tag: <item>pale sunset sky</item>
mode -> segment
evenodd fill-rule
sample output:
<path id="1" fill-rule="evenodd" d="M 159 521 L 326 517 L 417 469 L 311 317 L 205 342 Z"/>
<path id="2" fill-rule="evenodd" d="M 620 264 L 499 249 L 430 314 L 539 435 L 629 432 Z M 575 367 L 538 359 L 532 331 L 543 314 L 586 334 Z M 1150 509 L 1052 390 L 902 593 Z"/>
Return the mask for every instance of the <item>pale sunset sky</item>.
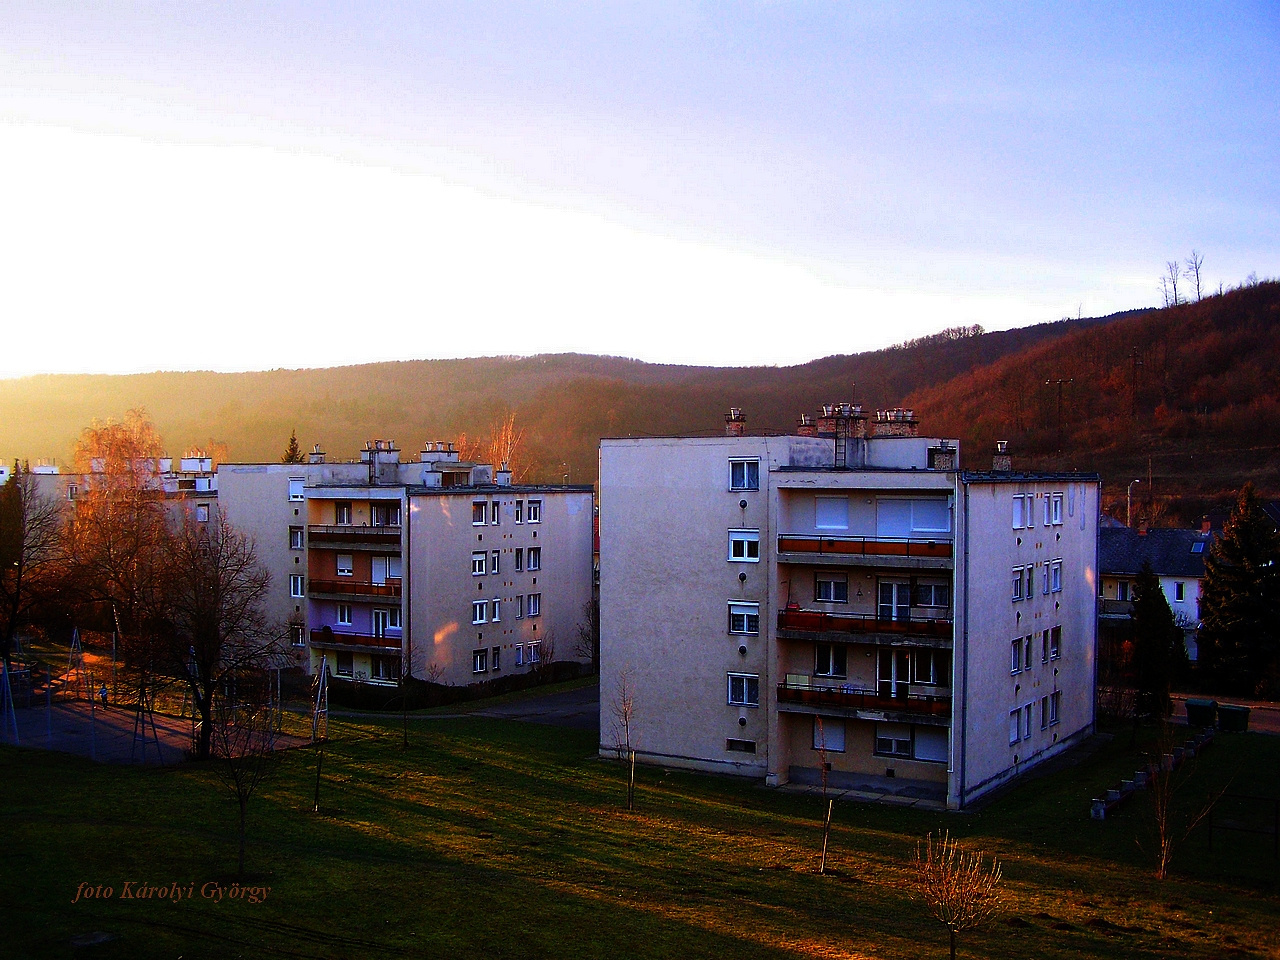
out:
<path id="1" fill-rule="evenodd" d="M 0 235 L 0 374 L 329 366 L 376 360 L 579 352 L 698 364 L 785 364 L 881 347 L 955 324 L 996 329 L 1157 304 L 1164 262 L 1201 251 L 1209 287 L 1280 274 L 1280 4 L 1260 3 L 987 4 L 941 3 L 224 3 L 13 0 L 0 6 L 0 158 L 4 195 Z"/>

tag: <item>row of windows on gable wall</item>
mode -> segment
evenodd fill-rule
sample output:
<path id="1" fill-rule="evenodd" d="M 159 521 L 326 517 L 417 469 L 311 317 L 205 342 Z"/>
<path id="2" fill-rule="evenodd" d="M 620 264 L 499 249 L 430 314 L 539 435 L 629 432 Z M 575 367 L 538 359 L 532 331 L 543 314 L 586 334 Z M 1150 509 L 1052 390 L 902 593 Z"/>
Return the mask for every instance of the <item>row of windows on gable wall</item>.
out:
<path id="1" fill-rule="evenodd" d="M 1016 566 L 1012 568 L 1012 601 L 1031 600 L 1035 595 L 1035 568 L 1038 564 L 1029 564 L 1024 566 Z M 1043 595 L 1062 592 L 1063 588 L 1063 559 L 1040 562 Z"/>
<path id="2" fill-rule="evenodd" d="M 1016 638 L 1011 641 L 1011 676 L 1033 669 L 1034 638 L 1038 637 L 1040 642 L 1040 659 L 1042 663 L 1059 660 L 1061 655 L 1062 626 L 1054 626 L 1032 635 Z"/>
<path id="3" fill-rule="evenodd" d="M 472 526 L 501 525 L 501 501 L 473 501 L 472 508 Z M 516 524 L 529 523 L 540 523 L 543 500 L 530 498 L 527 502 L 523 499 L 516 499 L 513 504 L 513 519 Z"/>
<path id="4" fill-rule="evenodd" d="M 472 602 L 472 625 L 501 621 L 501 598 L 494 598 L 490 600 L 477 600 Z M 540 617 L 541 597 L 540 593 L 524 595 L 517 595 L 513 598 L 514 614 L 516 620 L 527 617 Z"/>
<path id="5" fill-rule="evenodd" d="M 499 574 L 501 566 L 501 550 L 487 551 L 473 551 L 471 562 L 471 572 L 473 576 L 483 576 L 487 574 Z M 541 547 L 530 547 L 526 548 L 515 548 L 513 552 L 514 572 L 538 572 L 541 568 Z"/>
<path id="6" fill-rule="evenodd" d="M 1033 732 L 1033 714 L 1034 700 L 1014 709 L 1009 712 L 1009 743 L 1012 747 L 1021 741 L 1030 739 Z M 1046 730 L 1060 722 L 1062 691 L 1054 691 L 1040 698 L 1040 730 Z"/>
<path id="7" fill-rule="evenodd" d="M 1016 530 L 1035 527 L 1035 502 L 1038 496 L 1034 494 L 1015 494 L 1012 503 L 1012 528 Z M 1056 526 L 1064 524 L 1063 513 L 1064 494 L 1060 492 L 1044 493 L 1040 498 L 1042 502 L 1041 516 L 1043 526 Z"/>

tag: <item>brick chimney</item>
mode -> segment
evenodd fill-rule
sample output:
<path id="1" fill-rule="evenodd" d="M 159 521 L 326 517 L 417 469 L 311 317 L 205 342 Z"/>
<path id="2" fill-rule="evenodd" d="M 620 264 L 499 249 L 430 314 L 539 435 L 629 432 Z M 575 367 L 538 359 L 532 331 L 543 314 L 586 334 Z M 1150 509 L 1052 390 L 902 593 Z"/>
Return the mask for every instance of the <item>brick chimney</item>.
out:
<path id="1" fill-rule="evenodd" d="M 878 410 L 876 414 L 876 421 L 874 425 L 874 437 L 918 437 L 918 421 L 912 409 L 896 408 L 885 410 Z"/>
<path id="2" fill-rule="evenodd" d="M 810 415 L 802 414 L 797 423 L 797 435 L 805 437 L 818 437 L 818 430 L 814 420 Z"/>
<path id="3" fill-rule="evenodd" d="M 1212 530 L 1212 525 L 1208 516 L 1203 516 L 1201 520 L 1200 529 L 1201 534 L 1209 534 Z"/>
<path id="4" fill-rule="evenodd" d="M 725 418 L 725 435 L 732 437 L 743 436 L 745 432 L 746 419 L 742 409 L 737 407 L 731 407 Z"/>
<path id="5" fill-rule="evenodd" d="M 861 405 L 847 402 L 822 405 L 816 425 L 816 436 L 830 438 L 842 437 L 852 439 L 858 439 L 867 437 L 866 418 Z"/>
<path id="6" fill-rule="evenodd" d="M 1008 453 L 1008 441 L 1001 440 L 996 442 L 996 453 L 992 461 L 992 472 L 1011 472 L 1012 468 L 1010 455 Z"/>

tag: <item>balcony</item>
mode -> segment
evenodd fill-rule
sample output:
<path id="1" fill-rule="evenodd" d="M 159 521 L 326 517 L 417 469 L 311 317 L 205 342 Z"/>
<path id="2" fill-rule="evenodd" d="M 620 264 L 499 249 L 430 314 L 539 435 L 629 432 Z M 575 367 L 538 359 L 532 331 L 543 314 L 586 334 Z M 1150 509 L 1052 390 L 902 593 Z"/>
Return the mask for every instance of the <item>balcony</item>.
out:
<path id="1" fill-rule="evenodd" d="M 1116 619 L 1127 619 L 1131 616 L 1133 609 L 1133 602 L 1129 600 L 1120 600 L 1100 598 L 1098 602 L 1098 614 L 1099 618 Z"/>
<path id="2" fill-rule="evenodd" d="M 400 637 L 385 636 L 379 637 L 364 634 L 335 632 L 331 627 L 310 630 L 310 642 L 312 647 L 374 652 L 397 652 L 401 650 L 402 642 Z"/>
<path id="3" fill-rule="evenodd" d="M 821 634 L 871 635 L 884 634 L 894 637 L 919 637 L 950 641 L 952 637 L 953 625 L 950 617 L 940 618 L 882 619 L 873 614 L 833 614 L 822 611 L 784 610 L 778 612 L 778 628 L 781 636 L 796 639 L 809 639 Z"/>
<path id="4" fill-rule="evenodd" d="M 895 567 L 921 567 L 948 568 L 953 554 L 953 545 L 950 539 L 917 539 L 781 534 L 778 538 L 777 548 L 780 562 L 873 565 Z"/>
<path id="5" fill-rule="evenodd" d="M 872 711 L 878 713 L 901 713 L 942 718 L 949 718 L 951 714 L 951 695 L 929 695 L 910 693 L 905 696 L 881 696 L 878 691 L 858 688 L 848 684 L 788 680 L 778 685 L 777 696 L 779 704 L 794 704 L 816 707 L 834 707 L 852 711 Z"/>
<path id="6" fill-rule="evenodd" d="M 330 595 L 378 598 L 399 598 L 402 592 L 400 580 L 393 580 L 380 584 L 358 581 L 346 578 L 336 580 L 312 578 L 308 584 L 308 594 L 312 596 Z"/>
<path id="7" fill-rule="evenodd" d="M 357 547 L 362 544 L 378 549 L 398 550 L 401 542 L 401 526 L 378 526 L 338 524 L 308 524 L 308 536 L 313 545 L 336 544 L 348 548 Z"/>

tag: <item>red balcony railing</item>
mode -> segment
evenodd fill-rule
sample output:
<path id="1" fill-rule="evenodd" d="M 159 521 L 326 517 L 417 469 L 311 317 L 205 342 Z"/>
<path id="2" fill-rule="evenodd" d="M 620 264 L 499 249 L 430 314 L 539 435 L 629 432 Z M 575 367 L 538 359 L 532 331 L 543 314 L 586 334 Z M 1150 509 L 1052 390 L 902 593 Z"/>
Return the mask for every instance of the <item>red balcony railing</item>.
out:
<path id="1" fill-rule="evenodd" d="M 401 597 L 401 584 L 398 579 L 381 584 L 344 579 L 336 580 L 312 578 L 308 585 L 309 593 L 358 595 L 376 597 Z"/>
<path id="2" fill-rule="evenodd" d="M 311 629 L 310 634 L 312 646 L 331 646 L 335 645 L 367 647 L 376 650 L 400 650 L 402 643 L 400 637 L 377 637 L 365 634 L 335 632 L 331 628 Z"/>
<path id="3" fill-rule="evenodd" d="M 953 546 L 950 540 L 905 539 L 865 537 L 832 537 L 799 535 L 780 535 L 778 539 L 778 552 L 783 553 L 812 553 L 821 555 L 938 558 L 950 558 L 953 554 Z"/>
<path id="4" fill-rule="evenodd" d="M 949 717 L 951 713 L 951 697 L 947 695 L 925 695 L 912 693 L 902 697 L 881 696 L 877 691 L 858 688 L 848 684 L 830 685 L 806 685 L 789 682 L 779 684 L 777 692 L 778 702 L 882 711 L 894 711 L 936 716 Z"/>
<path id="5" fill-rule="evenodd" d="M 887 633 L 945 639 L 952 638 L 952 620 L 948 618 L 881 619 L 873 614 L 834 614 L 821 611 L 785 610 L 778 612 L 778 628 L 782 630 L 860 634 L 873 633 Z"/>

